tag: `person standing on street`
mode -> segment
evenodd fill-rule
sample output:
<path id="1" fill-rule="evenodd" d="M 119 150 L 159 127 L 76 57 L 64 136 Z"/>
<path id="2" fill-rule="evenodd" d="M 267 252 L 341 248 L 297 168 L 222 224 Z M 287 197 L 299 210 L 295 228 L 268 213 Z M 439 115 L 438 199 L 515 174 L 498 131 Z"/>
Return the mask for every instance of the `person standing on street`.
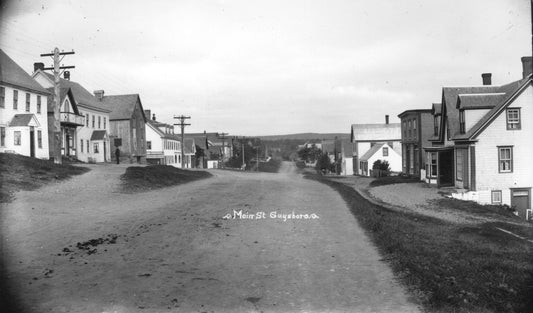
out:
<path id="1" fill-rule="evenodd" d="M 120 154 L 120 150 L 117 146 L 115 152 L 116 160 L 116 164 L 119 164 Z"/>

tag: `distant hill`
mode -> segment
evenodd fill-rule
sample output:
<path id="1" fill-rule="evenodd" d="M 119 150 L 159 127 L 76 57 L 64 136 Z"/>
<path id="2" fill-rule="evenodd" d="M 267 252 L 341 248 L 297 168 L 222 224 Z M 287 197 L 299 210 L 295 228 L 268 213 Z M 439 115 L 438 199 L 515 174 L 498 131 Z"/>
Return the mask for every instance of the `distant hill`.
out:
<path id="1" fill-rule="evenodd" d="M 336 136 L 340 139 L 350 139 L 350 133 L 299 133 L 297 134 L 280 135 L 262 136 L 257 136 L 262 140 L 277 140 L 290 139 L 307 140 L 320 139 L 318 140 L 327 139 L 335 139 Z"/>

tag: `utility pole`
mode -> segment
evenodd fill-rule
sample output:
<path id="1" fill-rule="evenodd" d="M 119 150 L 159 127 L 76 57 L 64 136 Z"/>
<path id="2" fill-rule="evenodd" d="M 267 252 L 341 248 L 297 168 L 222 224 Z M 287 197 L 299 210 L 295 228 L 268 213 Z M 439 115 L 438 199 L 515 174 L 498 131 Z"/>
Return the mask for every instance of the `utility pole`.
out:
<path id="1" fill-rule="evenodd" d="M 174 116 L 174 119 L 178 119 L 180 122 L 173 125 L 179 125 L 181 128 L 181 167 L 183 170 L 184 166 L 184 147 L 185 149 L 184 140 L 184 128 L 185 126 L 189 126 L 192 124 L 188 124 L 184 122 L 186 121 L 184 120 L 192 118 L 189 116 L 185 116 L 182 115 L 178 116 Z"/>
<path id="2" fill-rule="evenodd" d="M 39 56 L 44 57 L 48 56 L 53 58 L 53 67 L 43 68 L 43 70 L 53 70 L 54 76 L 54 86 L 53 109 L 54 114 L 53 129 L 52 144 L 53 146 L 49 148 L 52 149 L 52 159 L 54 163 L 58 164 L 62 164 L 61 148 L 61 144 L 62 140 L 61 136 L 60 115 L 60 75 L 62 74 L 61 70 L 75 68 L 75 66 L 60 66 L 60 63 L 63 59 L 65 55 L 70 55 L 76 53 L 74 51 L 68 52 L 60 52 L 57 46 L 52 53 L 42 54 Z"/>
<path id="3" fill-rule="evenodd" d="M 225 139 L 227 139 L 227 137 L 228 133 L 220 133 L 219 136 L 220 139 L 222 139 L 222 165 L 221 163 L 223 169 L 224 166 L 224 162 L 225 150 Z"/>

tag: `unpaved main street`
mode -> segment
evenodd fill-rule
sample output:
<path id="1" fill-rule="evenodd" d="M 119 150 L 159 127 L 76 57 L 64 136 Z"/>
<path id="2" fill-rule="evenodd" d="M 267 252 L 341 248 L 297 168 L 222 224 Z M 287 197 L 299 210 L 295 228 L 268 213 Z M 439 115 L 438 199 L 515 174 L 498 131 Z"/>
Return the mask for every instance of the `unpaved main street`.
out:
<path id="1" fill-rule="evenodd" d="M 111 165 L 93 165 L 91 172 L 62 183 L 55 184 L 30 192 L 19 192 L 13 202 L 2 206 L 3 255 L 6 261 L 12 290 L 29 312 L 418 312 L 417 306 L 411 302 L 356 221 L 339 195 L 327 186 L 303 178 L 295 172 L 291 163 L 284 163 L 280 174 L 213 171 L 213 178 L 179 186 L 137 194 L 118 193 L 119 176 L 125 168 Z M 308 218 L 294 219 L 272 218 L 271 214 L 293 214 Z"/>

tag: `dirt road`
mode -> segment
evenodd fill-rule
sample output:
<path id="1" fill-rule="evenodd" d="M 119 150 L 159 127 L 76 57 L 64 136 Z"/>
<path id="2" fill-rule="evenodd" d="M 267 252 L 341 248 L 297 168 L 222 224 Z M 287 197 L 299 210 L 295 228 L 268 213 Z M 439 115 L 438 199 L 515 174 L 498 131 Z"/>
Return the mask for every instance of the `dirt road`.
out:
<path id="1" fill-rule="evenodd" d="M 338 194 L 322 184 L 304 179 L 296 173 L 290 163 L 285 162 L 279 174 L 214 171 L 214 177 L 185 185 L 133 195 L 117 193 L 118 177 L 125 169 L 111 165 L 93 165 L 91 172 L 62 183 L 54 184 L 33 192 L 19 192 L 15 201 L 2 207 L 2 228 L 4 252 L 12 289 L 31 312 L 418 312 L 416 305 L 409 301 L 403 288 L 396 283 L 388 266 L 384 263 Z"/>

